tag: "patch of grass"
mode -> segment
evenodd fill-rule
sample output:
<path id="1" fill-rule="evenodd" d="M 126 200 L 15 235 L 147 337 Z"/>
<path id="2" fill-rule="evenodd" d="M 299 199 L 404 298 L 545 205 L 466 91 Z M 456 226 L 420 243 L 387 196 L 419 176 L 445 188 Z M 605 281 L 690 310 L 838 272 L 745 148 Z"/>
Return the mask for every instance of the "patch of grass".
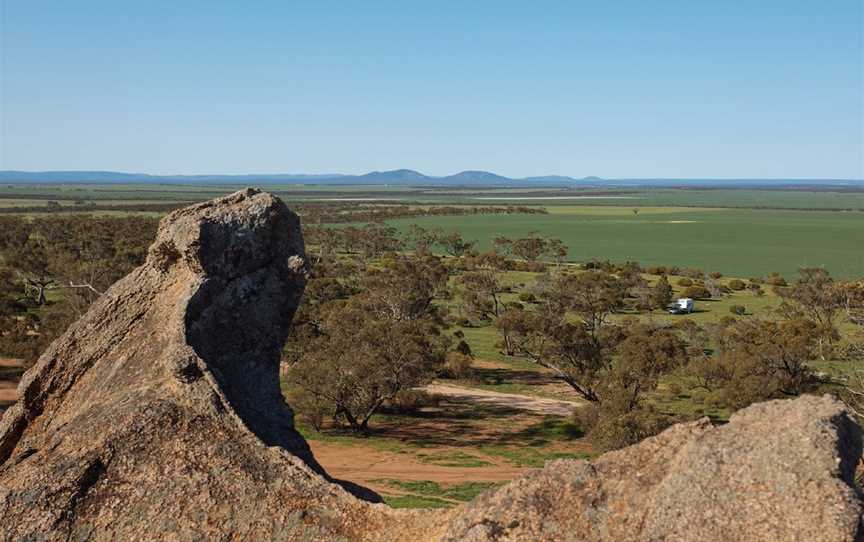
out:
<path id="1" fill-rule="evenodd" d="M 412 495 L 400 495 L 386 496 L 383 497 L 386 504 L 395 509 L 439 508 L 448 508 L 454 506 L 454 503 L 435 498 Z"/>
<path id="2" fill-rule="evenodd" d="M 471 347 L 473 355 L 478 358 L 487 359 L 498 361 L 505 361 L 505 356 L 500 353 L 499 348 L 495 346 L 500 339 L 497 330 L 490 325 L 480 327 L 463 327 L 457 328 L 464 333 L 465 339 Z"/>
<path id="3" fill-rule="evenodd" d="M 443 485 L 433 481 L 419 481 L 388 479 L 374 480 L 374 482 L 383 483 L 400 490 L 425 497 L 434 497 L 464 502 L 468 502 L 481 493 L 490 488 L 495 487 L 500 484 L 493 482 L 467 482 L 453 485 L 447 484 Z"/>
<path id="4" fill-rule="evenodd" d="M 424 463 L 446 467 L 454 467 L 471 468 L 488 466 L 492 464 L 474 455 L 459 451 L 460 452 L 441 452 L 428 454 L 422 452 L 417 454 L 417 458 Z"/>
<path id="5" fill-rule="evenodd" d="M 541 421 L 526 428 L 516 434 L 521 438 L 526 438 L 535 439 L 544 443 L 548 441 L 567 441 L 583 437 L 584 434 L 580 427 L 574 423 L 571 419 L 558 416 L 550 416 L 546 415 Z"/>
<path id="6" fill-rule="evenodd" d="M 418 447 L 395 439 L 385 437 L 377 436 L 373 434 L 366 438 L 350 433 L 337 430 L 330 430 L 318 431 L 301 423 L 297 423 L 296 428 L 303 438 L 309 441 L 319 441 L 348 447 L 355 446 L 368 446 L 380 451 L 395 453 L 410 453 L 412 448 Z"/>
<path id="7" fill-rule="evenodd" d="M 490 456 L 503 458 L 515 466 L 543 467 L 546 461 L 565 458 L 574 459 L 589 459 L 590 455 L 586 453 L 580 453 L 549 451 L 545 451 L 537 448 L 524 446 L 518 447 L 489 445 L 478 448 L 483 453 Z"/>
<path id="8" fill-rule="evenodd" d="M 813 360 L 809 364 L 814 371 L 827 373 L 833 378 L 844 382 L 848 377 L 856 373 L 864 370 L 864 360 Z"/>

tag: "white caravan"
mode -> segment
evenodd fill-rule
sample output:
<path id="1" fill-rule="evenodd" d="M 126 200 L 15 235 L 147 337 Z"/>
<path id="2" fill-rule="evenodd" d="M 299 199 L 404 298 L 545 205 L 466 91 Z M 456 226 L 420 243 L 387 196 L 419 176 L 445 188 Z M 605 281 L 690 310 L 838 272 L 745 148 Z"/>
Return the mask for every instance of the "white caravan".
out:
<path id="1" fill-rule="evenodd" d="M 691 298 L 678 298 L 673 304 L 669 306 L 668 310 L 670 314 L 685 314 L 692 313 L 694 308 L 694 300 Z"/>

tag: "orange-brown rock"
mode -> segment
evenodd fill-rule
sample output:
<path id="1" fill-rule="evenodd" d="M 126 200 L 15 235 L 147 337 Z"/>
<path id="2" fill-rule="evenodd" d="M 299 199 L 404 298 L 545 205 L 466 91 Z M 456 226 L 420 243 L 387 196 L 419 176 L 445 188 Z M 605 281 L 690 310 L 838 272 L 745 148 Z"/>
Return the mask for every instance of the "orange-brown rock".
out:
<path id="1" fill-rule="evenodd" d="M 656 437 L 591 462 L 558 460 L 466 505 L 448 511 L 396 511 L 372 502 L 375 494 L 332 482 L 293 428 L 292 413 L 280 394 L 278 375 L 280 351 L 304 286 L 304 254 L 298 219 L 276 197 L 251 189 L 175 212 L 164 218 L 146 263 L 113 286 L 90 310 L 47 350 L 19 384 L 19 401 L 0 419 L 0 540 L 179 540 L 549 540 L 598 541 L 639 540 L 855 540 L 861 534 L 861 502 L 851 476 L 861 451 L 861 431 L 839 402 L 822 396 L 755 405 L 736 414 L 726 426 L 714 427 L 704 421 L 676 426 Z"/>

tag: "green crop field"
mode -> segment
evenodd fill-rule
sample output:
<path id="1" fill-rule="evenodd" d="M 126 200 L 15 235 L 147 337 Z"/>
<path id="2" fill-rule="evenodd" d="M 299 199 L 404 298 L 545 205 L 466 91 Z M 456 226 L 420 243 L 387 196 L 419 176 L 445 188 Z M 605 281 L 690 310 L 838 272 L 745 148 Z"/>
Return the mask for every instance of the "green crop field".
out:
<path id="1" fill-rule="evenodd" d="M 490 248 L 490 239 L 496 236 L 519 237 L 534 232 L 562 239 L 569 247 L 571 260 L 608 259 L 614 261 L 635 260 L 644 265 L 674 265 L 700 268 L 705 271 L 717 271 L 734 276 L 762 276 L 774 270 L 790 277 L 802 266 L 823 266 L 838 276 L 864 275 L 864 212 L 790 211 L 747 209 L 641 208 L 636 216 L 630 208 L 561 206 L 550 209 L 549 215 L 497 215 L 430 217 L 394 220 L 390 223 L 402 229 L 413 223 L 426 228 L 440 227 L 446 230 L 457 230 L 469 239 L 478 240 L 480 250 Z"/>
<path id="2" fill-rule="evenodd" d="M 540 205 L 551 208 L 558 206 L 573 207 L 581 206 L 644 207 L 712 207 L 790 209 L 864 210 L 864 190 L 851 188 L 844 190 L 797 190 L 728 188 L 712 189 L 686 188 L 602 187 L 558 188 L 527 187 L 513 188 L 481 187 L 427 187 L 367 185 L 262 184 L 262 188 L 277 194 L 290 204 L 292 200 L 326 200 L 346 198 L 361 198 L 365 200 L 416 202 L 440 204 L 501 205 Z M 0 200 L 18 199 L 72 201 L 77 199 L 91 201 L 123 201 L 139 203 L 143 201 L 176 202 L 199 201 L 225 194 L 256 182 L 241 184 L 12 184 L 0 185 Z M 0 208 L 8 204 L 0 202 Z"/>
<path id="3" fill-rule="evenodd" d="M 489 215 L 441 216 L 396 220 L 391 223 L 404 230 L 411 224 L 457 230 L 486 249 L 494 236 L 520 237 L 533 231 L 563 240 L 569 247 L 571 261 L 606 259 L 614 261 L 636 260 L 645 265 L 676 265 L 748 277 L 776 271 L 790 277 L 801 266 L 824 266 L 837 276 L 864 276 L 864 190 L 757 190 L 753 189 L 595 188 L 461 188 L 390 186 L 326 186 L 281 184 L 264 186 L 288 202 L 358 200 L 374 203 L 413 202 L 423 205 L 528 205 L 546 208 L 548 215 Z M 172 184 L 168 185 L 140 184 L 15 184 L 0 186 L 0 207 L 19 208 L 44 206 L 49 199 L 70 207 L 77 201 L 107 205 L 127 205 L 199 201 L 237 189 L 239 185 Z M 120 214 L 124 211 L 109 210 L 99 214 Z"/>

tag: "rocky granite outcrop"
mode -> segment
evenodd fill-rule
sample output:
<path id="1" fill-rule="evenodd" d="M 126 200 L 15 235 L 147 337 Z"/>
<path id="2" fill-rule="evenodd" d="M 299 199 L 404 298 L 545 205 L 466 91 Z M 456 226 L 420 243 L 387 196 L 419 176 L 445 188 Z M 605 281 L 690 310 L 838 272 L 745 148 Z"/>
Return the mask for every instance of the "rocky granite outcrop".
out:
<path id="1" fill-rule="evenodd" d="M 19 401 L 0 419 L 0 540 L 576 540 L 855 540 L 860 531 L 861 501 L 851 477 L 861 452 L 861 431 L 838 401 L 812 396 L 755 405 L 736 414 L 726 426 L 714 427 L 706 421 L 678 425 L 635 446 L 588 461 L 558 460 L 462 507 L 444 511 L 395 511 L 373 502 L 374 494 L 333 482 L 314 459 L 303 439 L 294 431 L 291 411 L 280 394 L 278 375 L 279 353 L 304 286 L 304 255 L 298 220 L 277 197 L 249 189 L 175 212 L 164 218 L 145 264 L 114 285 L 90 310 L 47 350 L 19 385 Z"/>
<path id="2" fill-rule="evenodd" d="M 657 436 L 620 451 L 608 453 L 591 462 L 558 460 L 494 492 L 486 493 L 454 515 L 447 528 L 445 540 L 482 540 L 679 541 L 854 540 L 860 528 L 861 502 L 851 482 L 861 449 L 861 432 L 839 402 L 828 397 L 804 396 L 796 400 L 760 403 L 734 414 L 727 425 L 714 427 L 706 420 L 674 426 Z"/>

